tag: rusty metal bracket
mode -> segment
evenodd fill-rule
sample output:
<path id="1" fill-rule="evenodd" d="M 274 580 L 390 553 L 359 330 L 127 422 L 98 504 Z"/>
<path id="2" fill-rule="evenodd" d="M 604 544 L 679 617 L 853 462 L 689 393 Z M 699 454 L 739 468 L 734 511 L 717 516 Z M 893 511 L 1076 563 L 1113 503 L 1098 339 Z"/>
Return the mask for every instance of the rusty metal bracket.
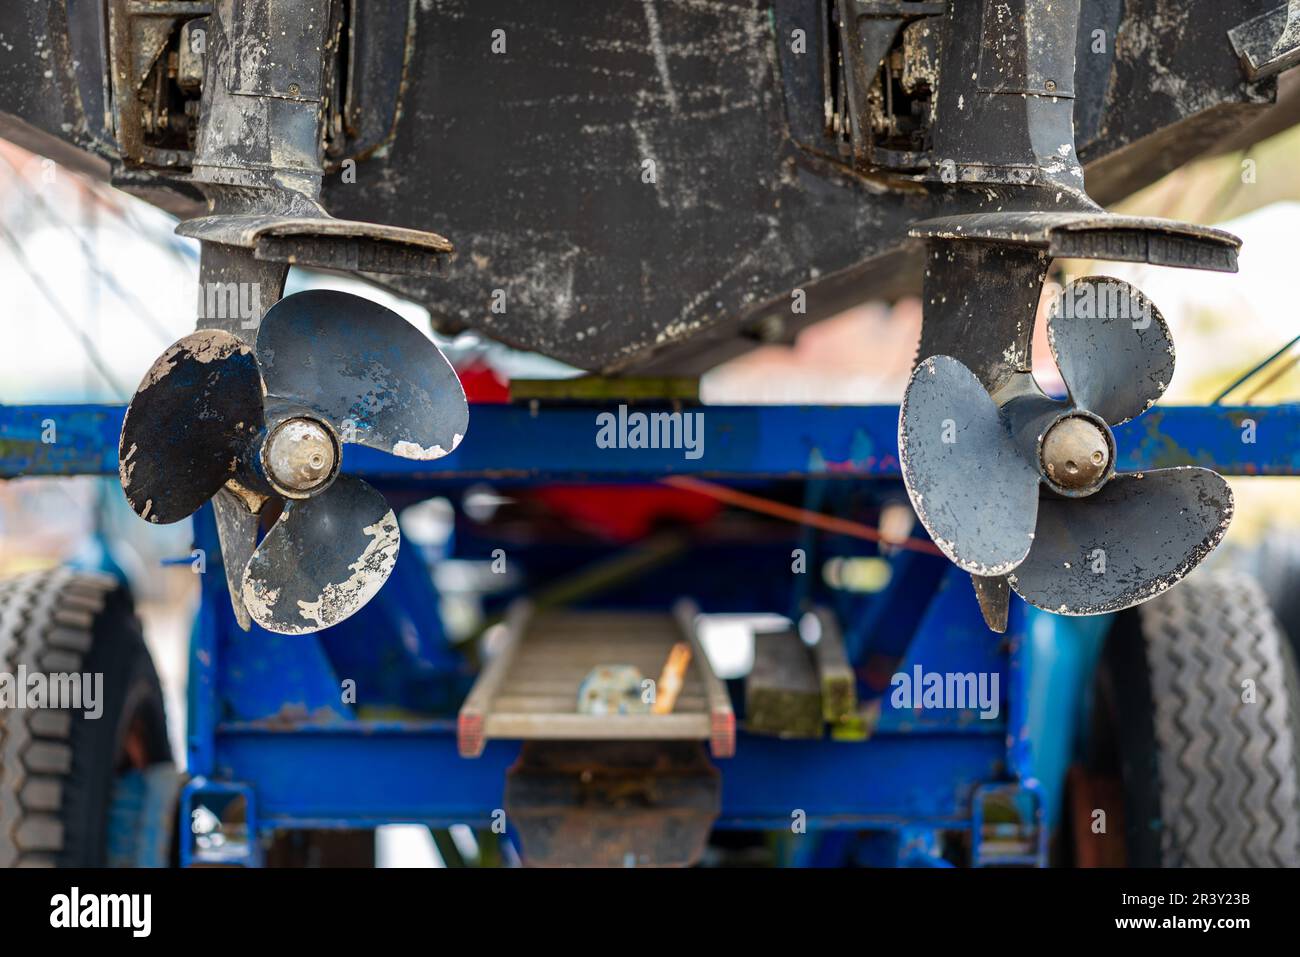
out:
<path id="1" fill-rule="evenodd" d="M 897 81 L 889 61 L 889 55 L 905 26 L 919 20 L 942 15 L 946 12 L 946 2 L 916 2 L 912 0 L 832 0 L 832 22 L 823 59 L 823 80 L 827 98 L 826 112 L 829 131 L 848 140 L 855 165 L 861 168 L 884 166 L 908 168 L 917 165 L 918 159 L 906 156 L 913 151 L 890 151 L 878 142 L 877 134 L 887 130 L 896 115 L 893 109 L 894 86 Z"/>
<path id="2" fill-rule="evenodd" d="M 524 744 L 517 762 L 507 773 L 504 804 L 508 820 L 520 835 L 525 863 L 536 866 L 686 866 L 698 861 L 721 806 L 720 773 L 709 763 L 702 744 L 691 742 L 607 742 L 529 741 Z"/>
<path id="3" fill-rule="evenodd" d="M 1251 19 L 1228 31 L 1228 35 L 1234 50 L 1241 59 L 1247 77 L 1253 81 L 1273 76 L 1300 64 L 1300 0 L 1291 0 L 1262 15 Z"/>
<path id="4" fill-rule="evenodd" d="M 185 29 L 211 12 L 212 2 L 141 2 L 137 0 L 110 0 L 107 7 L 113 128 L 123 161 L 151 168 L 184 170 L 192 164 L 198 107 L 197 89 L 185 79 L 196 54 L 201 58 L 202 36 Z"/>

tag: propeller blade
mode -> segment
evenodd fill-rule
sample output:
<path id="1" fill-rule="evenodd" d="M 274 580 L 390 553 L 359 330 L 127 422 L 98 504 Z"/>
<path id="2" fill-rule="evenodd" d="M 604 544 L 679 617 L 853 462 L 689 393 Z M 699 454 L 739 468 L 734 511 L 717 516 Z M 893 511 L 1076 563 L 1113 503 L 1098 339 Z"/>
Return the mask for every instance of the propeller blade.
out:
<path id="1" fill-rule="evenodd" d="M 129 505 L 143 518 L 155 523 L 173 523 L 190 515 L 215 494 L 235 471 L 237 462 L 263 426 L 263 385 L 252 350 L 238 338 L 220 330 L 200 330 L 177 341 L 153 363 L 131 400 L 124 419 L 119 448 L 119 476 Z"/>
<path id="2" fill-rule="evenodd" d="M 212 499 L 226 579 L 233 611 L 239 625 L 244 632 L 250 630 L 251 618 L 241 596 L 242 575 L 257 543 L 258 516 L 250 512 L 240 499 L 226 488 L 221 488 Z"/>
<path id="3" fill-rule="evenodd" d="M 1038 469 L 1023 457 L 1002 420 L 998 407 L 974 374 L 957 360 L 947 356 L 933 356 L 921 362 L 912 375 L 900 413 L 899 442 L 903 478 L 915 510 L 935 543 L 959 568 L 981 576 L 998 576 L 1017 566 L 1031 550 L 1039 491 Z"/>
<path id="4" fill-rule="evenodd" d="M 1175 358 L 1172 340 L 1165 319 L 1145 295 L 1126 282 L 1106 277 L 1089 277 L 1072 282 L 1057 301 L 1048 317 L 1048 338 L 1056 363 L 1075 405 L 1096 414 L 1114 427 L 1143 413 L 1159 399 L 1172 379 Z"/>
<path id="5" fill-rule="evenodd" d="M 1215 548 L 1225 533 L 1233 513 L 1233 495 L 1226 481 L 1218 474 L 1203 468 L 1181 467 L 1115 476 L 1093 496 L 1076 499 L 1044 497 L 1040 504 L 1035 540 L 1028 557 L 1009 577 L 1013 589 L 1029 603 L 1048 611 L 1069 615 L 1090 615 L 1114 612 L 1141 603 L 1178 582 Z"/>
<path id="6" fill-rule="evenodd" d="M 439 349 L 397 313 L 367 299 L 330 289 L 296 293 L 279 301 L 267 313 L 258 332 L 256 350 L 269 395 L 289 404 L 312 408 L 331 421 L 343 442 L 366 445 L 410 459 L 433 460 L 450 452 L 459 444 L 468 427 L 468 406 L 457 375 Z"/>
<path id="7" fill-rule="evenodd" d="M 1006 632 L 1009 620 L 1010 592 L 1007 576 L 985 577 L 972 574 L 971 579 L 981 613 L 988 628 L 995 633 L 1001 634 Z"/>
<path id="8" fill-rule="evenodd" d="M 341 474 L 327 490 L 312 498 L 287 501 L 283 513 L 254 552 L 242 575 L 241 596 L 253 619 L 266 630 L 283 634 L 306 634 L 332 626 L 358 611 L 379 591 L 394 567 L 400 542 L 397 519 L 381 494 L 361 479 Z"/>

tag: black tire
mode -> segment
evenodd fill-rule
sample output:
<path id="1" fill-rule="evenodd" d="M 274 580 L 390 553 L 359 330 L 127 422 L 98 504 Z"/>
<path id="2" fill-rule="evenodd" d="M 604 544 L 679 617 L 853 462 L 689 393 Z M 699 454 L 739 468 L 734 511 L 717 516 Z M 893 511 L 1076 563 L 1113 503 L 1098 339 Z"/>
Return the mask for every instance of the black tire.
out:
<path id="1" fill-rule="evenodd" d="M 1280 625 L 1289 638 L 1293 652 L 1300 657 L 1300 538 L 1286 530 L 1267 534 L 1257 546 L 1225 557 L 1233 567 L 1255 577 L 1267 595 L 1271 606 Z"/>
<path id="2" fill-rule="evenodd" d="M 131 800 L 140 806 L 137 784 L 147 776 L 162 771 L 174 780 L 161 689 L 127 590 L 110 577 L 61 568 L 23 575 L 0 583 L 0 670 L 15 676 L 22 665 L 30 672 L 102 673 L 102 715 L 97 719 L 87 718 L 83 710 L 0 709 L 0 866 L 103 866 L 110 863 L 139 863 L 138 844 L 148 836 L 157 844 L 159 831 L 137 835 L 139 821 L 130 817 Z M 169 828 L 172 821 L 158 820 L 155 828 Z"/>
<path id="3" fill-rule="evenodd" d="M 1126 857 L 1129 866 L 1200 867 L 1300 867 L 1300 684 L 1292 651 L 1255 579 L 1236 572 L 1200 573 L 1165 594 L 1121 616 L 1109 640 L 1098 675 L 1098 716 L 1107 727 L 1100 737 L 1123 784 Z M 1247 701 L 1246 681 L 1253 682 L 1254 701 Z"/>

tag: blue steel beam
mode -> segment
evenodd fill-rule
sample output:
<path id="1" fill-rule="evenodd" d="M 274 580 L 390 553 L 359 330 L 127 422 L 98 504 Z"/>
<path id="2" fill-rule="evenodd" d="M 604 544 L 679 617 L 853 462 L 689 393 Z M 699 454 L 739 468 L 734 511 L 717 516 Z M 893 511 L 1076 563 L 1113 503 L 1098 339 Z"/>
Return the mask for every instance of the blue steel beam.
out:
<path id="1" fill-rule="evenodd" d="M 480 759 L 459 758 L 452 721 L 302 725 L 286 730 L 253 723 L 219 725 L 216 737 L 216 779 L 253 783 L 263 827 L 367 827 L 396 822 L 488 826 L 494 811 L 503 807 L 504 774 L 519 752 L 515 742 L 490 742 Z M 877 736 L 864 742 L 787 741 L 741 734 L 735 757 L 716 762 L 722 774 L 722 807 L 718 827 L 787 829 L 802 811 L 809 829 L 896 827 L 906 824 L 960 828 L 969 825 L 971 796 L 978 785 L 1005 777 L 1004 742 L 1001 733 L 981 735 L 914 734 Z"/>
<path id="2" fill-rule="evenodd" d="M 409 461 L 366 448 L 349 446 L 345 455 L 345 470 L 371 478 L 403 482 L 489 478 L 500 480 L 589 479 L 619 480 L 666 475 L 703 475 L 772 478 L 818 475 L 833 478 L 898 478 L 896 406 L 797 407 L 699 406 L 686 411 L 703 415 L 704 444 L 700 457 L 688 460 L 683 449 L 599 448 L 596 415 L 609 407 L 579 406 L 476 405 L 472 408 L 470 432 L 456 452 L 435 462 Z M 1206 466 L 1228 475 L 1300 476 L 1300 403 L 1255 407 L 1159 407 L 1116 430 L 1121 472 L 1186 464 Z M 122 407 L 101 405 L 0 406 L 0 478 L 30 475 L 115 475 Z"/>

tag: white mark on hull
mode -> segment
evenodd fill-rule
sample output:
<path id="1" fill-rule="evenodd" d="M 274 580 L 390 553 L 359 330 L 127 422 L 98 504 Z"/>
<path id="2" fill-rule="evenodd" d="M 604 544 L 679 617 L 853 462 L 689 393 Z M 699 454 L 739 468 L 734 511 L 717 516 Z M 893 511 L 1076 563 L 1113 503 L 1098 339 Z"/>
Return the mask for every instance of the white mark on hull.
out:
<path id="1" fill-rule="evenodd" d="M 678 97 L 673 87 L 668 67 L 667 54 L 663 42 L 660 24 L 653 0 L 643 0 L 643 7 L 649 33 L 652 51 L 659 76 L 671 111 L 677 113 L 679 106 Z"/>

